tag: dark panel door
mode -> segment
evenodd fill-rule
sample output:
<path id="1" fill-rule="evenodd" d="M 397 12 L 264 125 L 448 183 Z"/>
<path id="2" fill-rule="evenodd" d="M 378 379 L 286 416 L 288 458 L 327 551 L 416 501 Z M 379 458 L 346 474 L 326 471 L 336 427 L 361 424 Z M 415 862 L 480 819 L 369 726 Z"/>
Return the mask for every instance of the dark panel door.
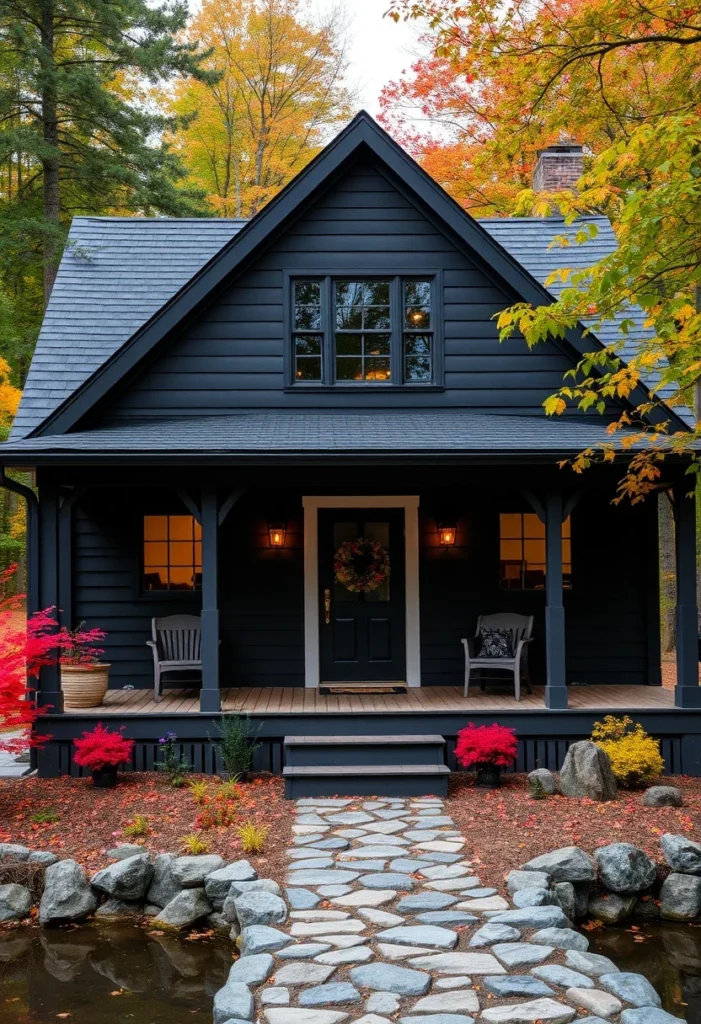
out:
<path id="1" fill-rule="evenodd" d="M 406 672 L 405 629 L 404 509 L 335 509 L 319 511 L 319 576 L 321 671 L 321 682 L 404 680 Z M 347 542 L 353 542 L 360 538 L 378 543 L 389 556 L 389 575 L 371 589 L 356 591 L 340 581 L 335 567 L 339 550 Z M 366 564 L 362 557 L 353 562 L 355 574 L 363 574 Z"/>

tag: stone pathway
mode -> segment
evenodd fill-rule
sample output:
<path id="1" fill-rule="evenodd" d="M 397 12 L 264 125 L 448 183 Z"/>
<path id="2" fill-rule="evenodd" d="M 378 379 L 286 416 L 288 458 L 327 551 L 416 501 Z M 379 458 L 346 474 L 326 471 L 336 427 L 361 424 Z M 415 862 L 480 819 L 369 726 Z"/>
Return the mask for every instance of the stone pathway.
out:
<path id="1" fill-rule="evenodd" d="M 32 770 L 27 760 L 19 761 L 17 753 L 5 751 L 0 751 L 0 777 L 21 777 L 29 774 Z M 5 734 L 3 739 L 13 739 L 20 735 L 20 732 L 11 732 Z"/>
<path id="2" fill-rule="evenodd" d="M 673 1024 L 677 1019 L 659 1009 L 658 995 L 642 975 L 619 973 L 611 960 L 588 953 L 588 938 L 574 931 L 545 875 L 529 872 L 511 873 L 512 905 L 494 889 L 483 887 L 464 851 L 466 842 L 444 811 L 442 800 L 430 798 L 363 800 L 309 798 L 298 801 L 286 890 L 289 914 L 283 923 L 278 915 L 244 927 L 239 941 L 243 957 L 233 966 L 226 989 L 230 995 L 215 1006 L 215 1024 L 339 1024 L 473 1024 L 474 1020 L 496 1024 L 567 1024 L 577 1018 L 577 1024 Z"/>

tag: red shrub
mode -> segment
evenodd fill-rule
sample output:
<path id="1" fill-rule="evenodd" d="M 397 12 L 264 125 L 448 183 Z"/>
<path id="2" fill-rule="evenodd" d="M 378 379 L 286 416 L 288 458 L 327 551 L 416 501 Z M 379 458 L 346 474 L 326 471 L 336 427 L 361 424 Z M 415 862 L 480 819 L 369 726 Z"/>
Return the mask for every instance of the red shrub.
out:
<path id="1" fill-rule="evenodd" d="M 123 737 L 120 732 L 109 731 L 99 722 L 94 729 L 83 733 L 83 738 L 74 740 L 75 751 L 74 758 L 75 764 L 95 770 L 110 766 L 116 766 L 131 759 L 134 744 L 134 740 Z"/>
<path id="2" fill-rule="evenodd" d="M 457 761 L 464 767 L 486 764 L 504 767 L 510 766 L 516 760 L 518 745 L 515 730 L 495 723 L 490 725 L 476 726 L 473 722 L 458 733 L 455 754 Z"/>

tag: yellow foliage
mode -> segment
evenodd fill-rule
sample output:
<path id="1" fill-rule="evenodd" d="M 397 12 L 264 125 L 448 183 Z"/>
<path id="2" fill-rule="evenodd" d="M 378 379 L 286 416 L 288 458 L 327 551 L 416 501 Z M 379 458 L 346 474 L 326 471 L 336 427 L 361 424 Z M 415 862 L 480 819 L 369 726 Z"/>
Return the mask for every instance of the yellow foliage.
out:
<path id="1" fill-rule="evenodd" d="M 241 840 L 242 852 L 246 854 L 257 854 L 263 851 L 270 830 L 270 826 L 264 825 L 257 825 L 253 822 L 247 821 L 236 830 Z"/>
<path id="2" fill-rule="evenodd" d="M 21 396 L 21 390 L 10 383 L 11 369 L 7 361 L 0 356 L 0 426 L 9 426 L 17 411 Z"/>
<path id="3" fill-rule="evenodd" d="M 647 734 L 640 723 L 634 723 L 628 715 L 621 718 L 608 714 L 602 722 L 595 722 L 591 739 L 610 757 L 613 774 L 620 785 L 625 788 L 631 788 L 657 778 L 662 774 L 664 762 L 660 752 L 660 742 Z"/>

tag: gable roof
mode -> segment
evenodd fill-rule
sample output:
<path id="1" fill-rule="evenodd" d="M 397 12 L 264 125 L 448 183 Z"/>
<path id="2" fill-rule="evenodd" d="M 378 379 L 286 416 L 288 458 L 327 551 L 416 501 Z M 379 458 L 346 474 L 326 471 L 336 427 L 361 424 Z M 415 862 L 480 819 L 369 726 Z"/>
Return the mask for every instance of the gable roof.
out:
<path id="1" fill-rule="evenodd" d="M 35 436 L 71 430 L 158 345 L 208 301 L 235 271 L 256 255 L 267 242 L 324 189 L 329 187 L 348 164 L 362 155 L 372 155 L 386 166 L 402 183 L 444 226 L 457 242 L 481 259 L 526 302 L 542 303 L 550 297 L 545 288 L 495 240 L 486 228 L 470 216 L 365 112 L 361 111 L 339 135 L 297 176 L 230 240 L 134 333 L 81 383 L 30 433 Z M 567 332 L 566 340 L 576 353 L 584 353 L 592 342 L 584 338 L 580 329 Z M 643 401 L 646 393 L 640 388 L 633 401 Z"/>
<path id="2" fill-rule="evenodd" d="M 40 332 L 17 415 L 12 426 L 11 439 L 23 437 L 35 429 L 98 370 L 112 356 L 238 232 L 246 221 L 219 219 L 161 219 L 126 217 L 75 217 L 72 223 L 66 246 Z"/>

